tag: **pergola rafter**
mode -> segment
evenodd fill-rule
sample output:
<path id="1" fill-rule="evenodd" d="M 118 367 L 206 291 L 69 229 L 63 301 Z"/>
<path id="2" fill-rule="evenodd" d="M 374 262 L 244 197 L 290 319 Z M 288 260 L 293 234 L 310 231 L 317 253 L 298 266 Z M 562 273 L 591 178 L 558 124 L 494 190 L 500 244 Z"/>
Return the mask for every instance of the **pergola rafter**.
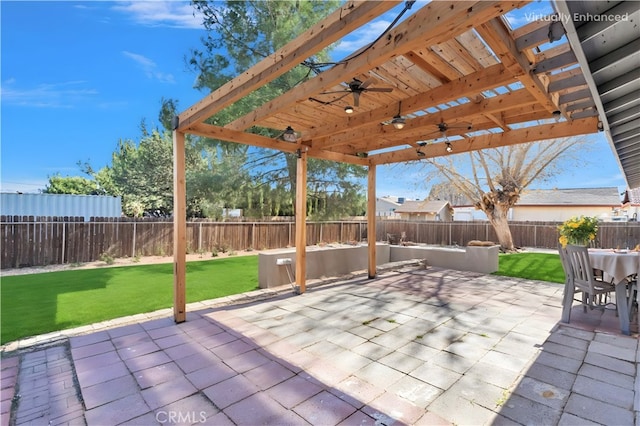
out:
<path id="1" fill-rule="evenodd" d="M 598 111 L 590 90 L 584 67 L 578 67 L 576 56 L 556 21 L 542 19 L 512 30 L 504 14 L 527 5 L 528 1 L 469 1 L 437 0 L 424 4 L 414 3 L 412 14 L 369 45 L 359 49 L 335 65 L 224 126 L 207 124 L 208 118 L 298 65 L 324 48 L 385 13 L 399 13 L 400 1 L 347 1 L 338 10 L 291 42 L 180 114 L 175 123 L 174 150 L 184 150 L 184 133 L 292 153 L 298 156 L 296 204 L 296 284 L 302 293 L 305 289 L 305 233 L 306 165 L 308 157 L 368 166 L 368 194 L 369 276 L 375 277 L 375 194 L 376 166 L 448 155 L 447 144 L 457 153 L 597 132 L 599 127 Z M 175 215 L 174 240 L 176 304 L 174 311 L 176 321 L 184 321 L 184 276 L 186 221 L 184 214 L 184 156 L 175 155 Z M 363 91 L 352 115 L 345 114 L 345 106 L 354 106 L 349 83 L 354 78 L 373 81 L 370 87 L 392 88 L 387 92 Z M 281 134 L 290 125 L 299 136 L 295 142 L 257 135 L 246 131 L 254 127 L 271 128 Z M 406 123 L 402 131 L 393 127 L 391 118 L 400 114 Z M 551 48 L 539 48 L 551 42 Z"/>

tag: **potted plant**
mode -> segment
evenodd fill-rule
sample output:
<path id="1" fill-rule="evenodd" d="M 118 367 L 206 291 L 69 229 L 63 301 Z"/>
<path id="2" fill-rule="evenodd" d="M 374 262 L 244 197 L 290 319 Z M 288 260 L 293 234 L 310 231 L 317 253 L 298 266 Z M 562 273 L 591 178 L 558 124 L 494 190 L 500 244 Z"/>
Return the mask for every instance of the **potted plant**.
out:
<path id="1" fill-rule="evenodd" d="M 581 217 L 574 216 L 566 221 L 558 227 L 559 233 L 559 241 L 565 248 L 567 244 L 578 245 L 587 245 L 596 238 L 598 227 L 598 221 L 597 217 L 579 216 Z"/>

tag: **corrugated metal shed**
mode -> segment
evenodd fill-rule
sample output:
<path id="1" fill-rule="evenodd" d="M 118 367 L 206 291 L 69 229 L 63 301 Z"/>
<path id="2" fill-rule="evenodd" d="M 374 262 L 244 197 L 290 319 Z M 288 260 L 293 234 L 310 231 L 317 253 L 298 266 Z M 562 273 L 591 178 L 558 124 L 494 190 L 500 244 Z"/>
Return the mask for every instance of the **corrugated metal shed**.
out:
<path id="1" fill-rule="evenodd" d="M 64 216 L 75 217 L 84 217 L 86 222 L 92 217 L 120 217 L 122 212 L 121 197 L 90 195 L 50 194 L 40 194 L 0 193 L 0 214 L 10 216 L 49 216 L 60 217 Z"/>
<path id="2" fill-rule="evenodd" d="M 562 20 L 570 44 L 583 71 L 590 94 L 595 102 L 604 131 L 618 159 L 620 167 L 630 188 L 640 188 L 640 1 L 603 1 L 597 0 L 575 1 L 557 0 L 556 6 L 559 13 L 568 18 Z"/>

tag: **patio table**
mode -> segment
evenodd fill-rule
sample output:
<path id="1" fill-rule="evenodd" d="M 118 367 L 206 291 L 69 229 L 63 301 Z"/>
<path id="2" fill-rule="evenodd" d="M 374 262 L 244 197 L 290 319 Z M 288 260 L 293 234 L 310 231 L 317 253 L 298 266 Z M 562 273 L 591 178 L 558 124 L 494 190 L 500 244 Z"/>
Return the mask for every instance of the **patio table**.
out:
<path id="1" fill-rule="evenodd" d="M 621 251 L 609 249 L 589 249 L 589 257 L 592 267 L 601 270 L 607 275 L 613 278 L 615 285 L 616 303 L 620 325 L 621 332 L 626 335 L 630 335 L 630 325 L 627 288 L 627 277 L 640 273 L 640 252 L 634 251 Z"/>

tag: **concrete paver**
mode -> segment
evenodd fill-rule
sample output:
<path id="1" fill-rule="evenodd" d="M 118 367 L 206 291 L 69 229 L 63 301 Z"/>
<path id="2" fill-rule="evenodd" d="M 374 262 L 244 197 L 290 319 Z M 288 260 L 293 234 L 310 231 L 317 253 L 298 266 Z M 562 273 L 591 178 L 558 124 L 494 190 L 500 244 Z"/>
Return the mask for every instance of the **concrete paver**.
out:
<path id="1" fill-rule="evenodd" d="M 2 425 L 14 424 L 204 424 L 416 424 L 639 424 L 638 339 L 617 333 L 614 312 L 573 310 L 571 324 L 559 324 L 562 289 L 559 285 L 439 269 L 421 270 L 408 268 L 401 271 L 382 273 L 376 280 L 355 279 L 314 287 L 301 296 L 269 290 L 267 299 L 253 300 L 237 297 L 198 303 L 184 324 L 174 324 L 168 311 L 82 328 L 83 335 L 58 337 L 47 345 L 5 354 L 2 360 Z M 43 338 L 27 340 L 43 344 Z M 23 341 L 9 347 L 26 346 Z"/>

